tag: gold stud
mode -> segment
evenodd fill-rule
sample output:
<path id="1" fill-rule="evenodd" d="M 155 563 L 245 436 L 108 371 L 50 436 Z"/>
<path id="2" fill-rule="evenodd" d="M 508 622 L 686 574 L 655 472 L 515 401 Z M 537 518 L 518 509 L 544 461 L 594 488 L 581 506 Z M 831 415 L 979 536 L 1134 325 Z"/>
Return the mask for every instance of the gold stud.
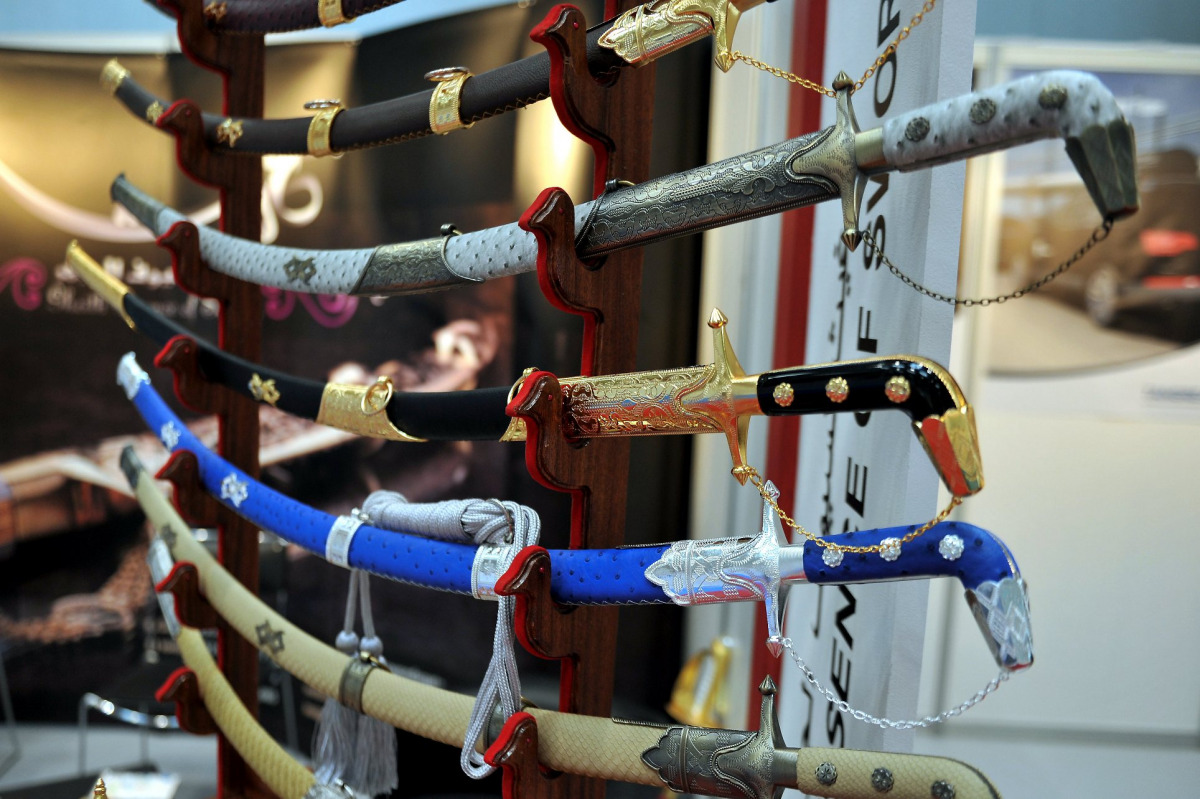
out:
<path id="1" fill-rule="evenodd" d="M 231 148 L 235 147 L 236 142 L 243 134 L 243 124 L 240 120 L 236 121 L 231 118 L 227 118 L 216 128 L 217 142 L 226 144 Z"/>
<path id="2" fill-rule="evenodd" d="M 829 400 L 835 403 L 841 403 L 847 398 L 849 391 L 849 385 L 845 378 L 839 376 L 830 379 L 825 386 L 825 392 Z"/>
<path id="3" fill-rule="evenodd" d="M 209 20 L 216 23 L 220 23 L 225 17 L 227 13 L 227 4 L 224 2 L 210 2 L 203 7 L 203 15 Z"/>
<path id="4" fill-rule="evenodd" d="M 911 387 L 909 382 L 904 376 L 893 376 L 886 382 L 884 390 L 887 398 L 894 403 L 899 404 L 905 402 L 911 395 Z"/>
<path id="5" fill-rule="evenodd" d="M 776 403 L 782 407 L 787 407 L 792 404 L 794 396 L 794 390 L 792 385 L 787 382 L 782 382 L 776 386 L 773 392 L 773 397 Z"/>
<path id="6" fill-rule="evenodd" d="M 155 124 L 161 116 L 165 109 L 159 101 L 155 100 L 146 108 L 145 116 L 148 122 Z"/>
<path id="7" fill-rule="evenodd" d="M 276 386 L 274 379 L 263 380 L 257 373 L 253 373 L 249 385 L 249 390 L 253 398 L 257 401 L 266 403 L 274 407 L 281 395 Z"/>

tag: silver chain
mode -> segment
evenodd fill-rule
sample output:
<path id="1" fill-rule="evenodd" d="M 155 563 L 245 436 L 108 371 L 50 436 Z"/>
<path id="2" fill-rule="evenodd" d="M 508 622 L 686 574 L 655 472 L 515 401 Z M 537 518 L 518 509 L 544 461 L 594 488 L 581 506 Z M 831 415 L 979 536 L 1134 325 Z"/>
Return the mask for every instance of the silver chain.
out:
<path id="1" fill-rule="evenodd" d="M 838 698 L 834 692 L 823 686 L 803 659 L 796 651 L 790 638 L 785 636 L 781 642 L 806 679 L 817 691 L 842 712 L 850 715 L 854 718 L 886 729 L 905 730 L 916 728 L 926 728 L 960 715 L 982 701 L 1010 677 L 1010 673 L 1002 670 L 982 689 L 973 696 L 956 706 L 933 716 L 927 716 L 919 720 L 895 720 L 874 716 L 863 711 L 852 708 L 847 702 Z"/>
<path id="2" fill-rule="evenodd" d="M 1108 237 L 1114 223 L 1113 218 L 1107 218 L 1094 229 L 1086 242 L 1054 270 L 1022 288 L 1008 294 L 987 298 L 960 298 L 939 293 L 920 284 L 902 272 L 890 260 L 878 245 L 869 230 L 859 231 L 862 239 L 898 279 L 918 292 L 935 300 L 957 306 L 972 307 L 976 306 L 985 307 L 994 303 L 1001 304 L 1011 299 L 1016 299 L 1039 289 L 1052 281 L 1068 270 L 1096 245 Z"/>

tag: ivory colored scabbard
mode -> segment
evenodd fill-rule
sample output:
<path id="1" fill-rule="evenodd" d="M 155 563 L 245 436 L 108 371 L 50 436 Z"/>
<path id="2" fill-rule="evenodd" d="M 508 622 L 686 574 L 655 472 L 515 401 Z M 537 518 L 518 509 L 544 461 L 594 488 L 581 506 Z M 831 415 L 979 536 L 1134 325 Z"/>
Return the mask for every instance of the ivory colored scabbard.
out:
<path id="1" fill-rule="evenodd" d="M 836 749 L 808 748 L 797 752 L 797 787 L 806 794 L 844 799 L 878 799 L 883 796 L 899 799 L 923 799 L 949 797 L 956 799 L 999 799 L 1000 794 L 984 775 L 972 767 L 959 761 L 938 757 Z M 817 777 L 821 773 L 828 783 L 824 785 Z M 834 781 L 828 782 L 835 773 Z"/>
<path id="2" fill-rule="evenodd" d="M 238 698 L 210 655 L 200 633 L 193 628 L 183 628 L 177 640 L 184 661 L 197 677 L 205 707 L 226 738 L 275 795 L 283 799 L 302 799 L 315 783 L 314 775 L 301 765 L 262 729 Z"/>

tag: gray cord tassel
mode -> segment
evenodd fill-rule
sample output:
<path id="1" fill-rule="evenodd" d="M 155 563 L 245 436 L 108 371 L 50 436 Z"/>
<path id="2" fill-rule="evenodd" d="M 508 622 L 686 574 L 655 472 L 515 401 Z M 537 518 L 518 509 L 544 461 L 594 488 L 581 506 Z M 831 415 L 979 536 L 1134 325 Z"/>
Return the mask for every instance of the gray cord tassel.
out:
<path id="1" fill-rule="evenodd" d="M 335 697 L 327 697 L 323 705 L 319 720 L 314 730 L 311 750 L 314 763 L 314 776 L 319 784 L 331 785 L 343 778 L 355 755 L 359 714 L 342 704 Z M 357 571 L 351 571 L 349 589 L 344 624 L 336 639 L 336 648 L 348 657 L 354 657 L 358 651 L 360 640 L 354 629 L 354 619 L 359 580 Z"/>
<path id="2" fill-rule="evenodd" d="M 356 749 L 344 779 L 345 784 L 361 797 L 389 793 L 399 786 L 395 730 L 390 724 L 363 714 L 358 714 Z M 369 576 L 364 570 L 356 573 L 360 580 L 360 605 L 363 624 L 363 635 L 359 645 L 360 650 L 385 665 L 382 640 L 376 635 L 370 601 Z"/>

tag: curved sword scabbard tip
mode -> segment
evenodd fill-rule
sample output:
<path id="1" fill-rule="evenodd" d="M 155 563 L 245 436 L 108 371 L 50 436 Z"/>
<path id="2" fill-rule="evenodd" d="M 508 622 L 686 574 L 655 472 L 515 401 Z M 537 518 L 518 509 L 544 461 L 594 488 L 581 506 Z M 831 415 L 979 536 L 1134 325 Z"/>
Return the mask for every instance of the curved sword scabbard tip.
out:
<path id="1" fill-rule="evenodd" d="M 914 430 L 947 489 L 956 497 L 965 497 L 979 492 L 984 486 L 981 457 L 973 411 L 969 403 L 940 415 L 932 415 L 913 423 Z"/>

